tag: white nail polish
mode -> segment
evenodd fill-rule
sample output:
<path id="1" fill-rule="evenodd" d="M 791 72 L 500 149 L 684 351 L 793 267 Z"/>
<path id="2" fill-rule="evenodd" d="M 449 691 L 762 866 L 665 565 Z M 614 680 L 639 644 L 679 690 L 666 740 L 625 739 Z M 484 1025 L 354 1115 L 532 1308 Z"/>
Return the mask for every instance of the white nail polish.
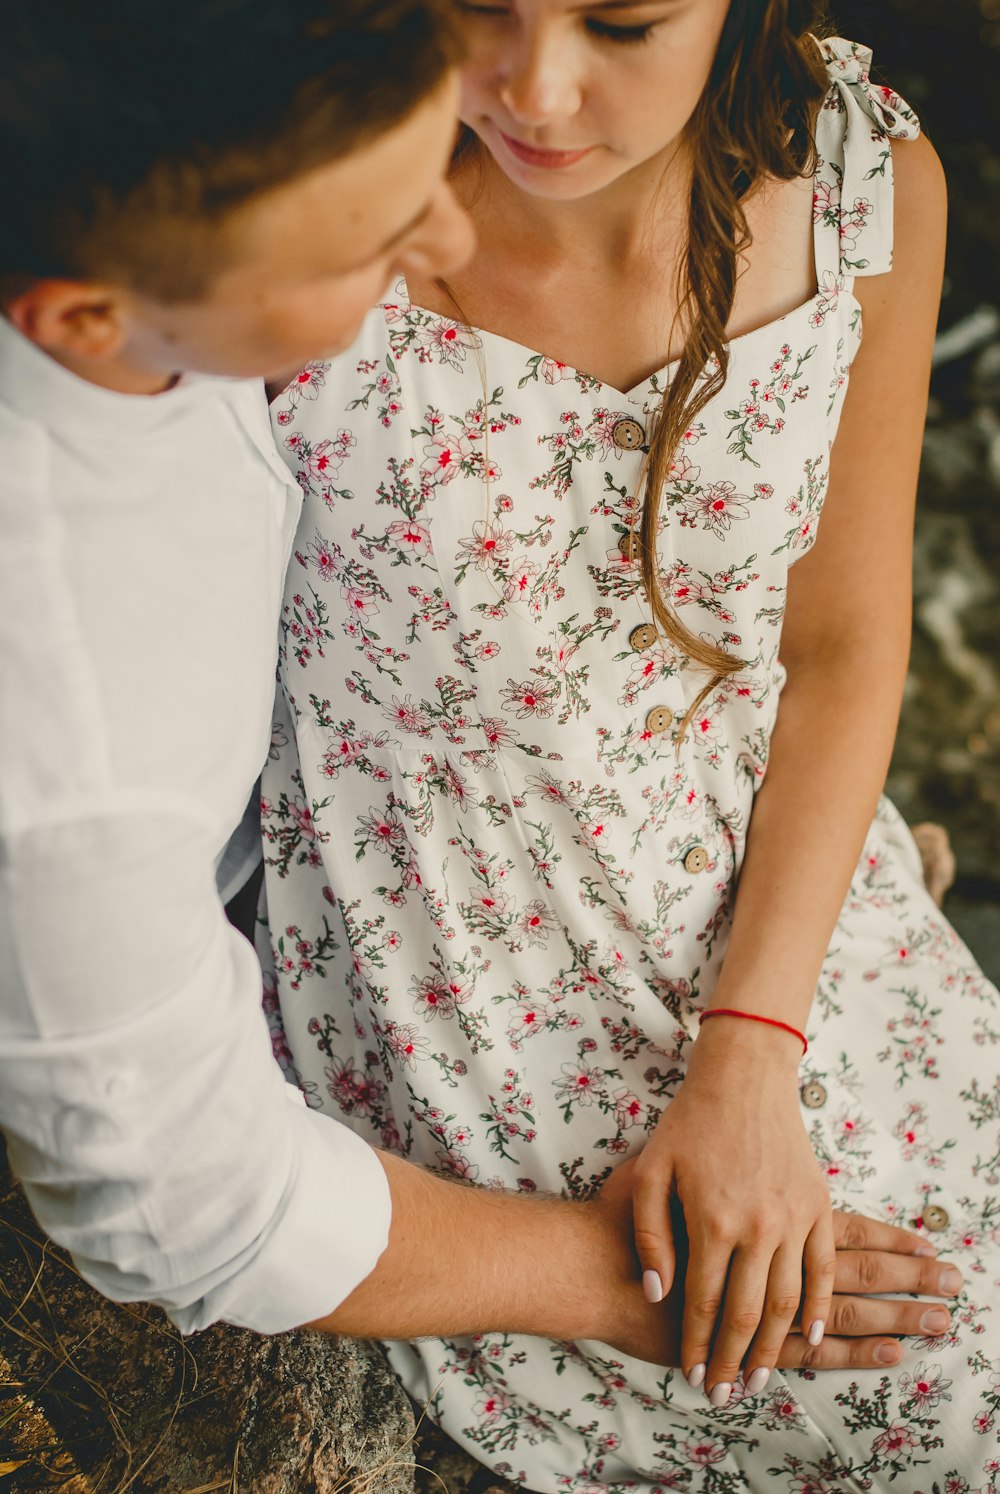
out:
<path id="1" fill-rule="evenodd" d="M 693 1367 L 687 1376 L 687 1382 L 691 1388 L 696 1389 L 700 1388 L 704 1382 L 706 1374 L 706 1364 L 698 1364 Z"/>
<path id="2" fill-rule="evenodd" d="M 808 1341 L 811 1346 L 817 1347 L 822 1343 L 825 1331 L 825 1322 L 817 1318 L 810 1326 L 808 1333 Z"/>
<path id="3" fill-rule="evenodd" d="M 722 1409 L 728 1404 L 731 1394 L 732 1387 L 730 1383 L 722 1382 L 714 1386 L 709 1396 L 710 1402 L 715 1409 Z"/>
<path id="4" fill-rule="evenodd" d="M 662 1302 L 664 1295 L 662 1283 L 659 1273 L 652 1269 L 644 1271 L 642 1279 L 643 1292 L 646 1299 L 650 1304 L 656 1304 Z"/>
<path id="5" fill-rule="evenodd" d="M 746 1383 L 746 1390 L 749 1395 L 756 1396 L 760 1394 L 766 1386 L 770 1377 L 770 1370 L 764 1367 L 758 1367 L 750 1376 Z"/>

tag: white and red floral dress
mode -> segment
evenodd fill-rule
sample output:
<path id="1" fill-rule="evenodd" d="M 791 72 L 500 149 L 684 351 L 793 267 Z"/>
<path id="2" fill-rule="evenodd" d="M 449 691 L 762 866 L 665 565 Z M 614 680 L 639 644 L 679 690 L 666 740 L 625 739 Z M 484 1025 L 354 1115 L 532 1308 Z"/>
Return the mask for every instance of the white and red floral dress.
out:
<path id="1" fill-rule="evenodd" d="M 731 896 L 784 682 L 779 650 L 788 568 L 813 545 L 827 485 L 830 453 L 862 330 L 853 277 L 891 267 L 893 138 L 912 139 L 920 126 L 900 98 L 868 81 L 869 52 L 837 39 L 825 44 L 832 86 L 817 125 L 816 233 L 819 291 L 806 305 L 732 343 L 728 382 L 687 435 L 666 498 L 660 546 L 671 598 L 683 621 L 748 661 L 700 710 L 676 753 L 677 729 L 706 676 L 656 637 L 630 548 L 645 431 L 670 369 L 624 392 L 493 333 L 476 332 L 399 299 L 374 311 L 349 355 L 306 369 L 274 405 L 275 431 L 306 497 L 285 599 L 281 705 L 262 793 L 275 979 L 269 994 L 277 1053 L 308 1098 L 379 1146 L 486 1187 L 587 1196 L 619 1160 L 638 1151 L 682 1082 L 697 1023 L 725 953 Z M 886 803 L 871 830 L 816 993 L 801 1076 L 803 1117 L 836 1203 L 929 1231 L 968 1278 L 951 1337 L 913 1342 L 897 1371 L 777 1374 L 764 1394 L 715 1410 L 682 1379 L 592 1343 L 565 1344 L 503 1334 L 389 1347 L 403 1383 L 479 1459 L 535 1491 L 764 1490 L 801 1494 L 894 1487 L 906 1494 L 1000 1489 L 1000 1004 L 927 895 L 910 834 Z"/>

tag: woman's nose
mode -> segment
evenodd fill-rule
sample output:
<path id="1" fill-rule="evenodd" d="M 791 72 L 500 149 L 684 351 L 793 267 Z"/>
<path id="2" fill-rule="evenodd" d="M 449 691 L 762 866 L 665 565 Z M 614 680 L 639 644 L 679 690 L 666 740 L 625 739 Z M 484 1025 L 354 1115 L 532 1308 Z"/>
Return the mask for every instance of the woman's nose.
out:
<path id="1" fill-rule="evenodd" d="M 523 35 L 510 45 L 510 52 L 500 58 L 499 72 L 499 97 L 512 118 L 527 126 L 537 127 L 571 118 L 579 111 L 583 91 L 574 68 L 569 43 L 557 33 L 547 35 Z"/>

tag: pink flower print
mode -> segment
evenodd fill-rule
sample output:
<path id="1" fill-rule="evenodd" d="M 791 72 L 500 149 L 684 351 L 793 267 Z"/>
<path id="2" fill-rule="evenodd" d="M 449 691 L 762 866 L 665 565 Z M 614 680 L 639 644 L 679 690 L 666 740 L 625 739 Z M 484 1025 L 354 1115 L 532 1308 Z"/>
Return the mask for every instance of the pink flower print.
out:
<path id="1" fill-rule="evenodd" d="M 557 690 L 555 686 L 537 677 L 526 681 L 517 682 L 510 678 L 501 693 L 505 701 L 505 708 L 515 712 L 518 719 L 524 719 L 528 717 L 549 717 L 553 712 Z"/>
<path id="2" fill-rule="evenodd" d="M 994 1417 L 989 1411 L 983 1410 L 973 1418 L 972 1426 L 974 1431 L 981 1435 L 987 1435 L 994 1429 Z"/>
<path id="3" fill-rule="evenodd" d="M 486 740 L 493 749 L 497 749 L 510 745 L 516 741 L 516 735 L 508 724 L 497 718 L 483 718 L 481 725 Z"/>
<path id="4" fill-rule="evenodd" d="M 442 1168 L 449 1174 L 463 1181 L 474 1182 L 479 1178 L 479 1167 L 467 1158 L 446 1153 L 438 1153 Z"/>
<path id="5" fill-rule="evenodd" d="M 555 916 L 543 901 L 537 899 L 527 903 L 518 920 L 518 928 L 530 944 L 539 947 L 543 947 L 556 923 Z"/>
<path id="6" fill-rule="evenodd" d="M 520 1051 L 523 1041 L 544 1030 L 551 1015 L 551 1009 L 547 1003 L 539 1000 L 524 999 L 515 1003 L 508 1019 L 507 1034 L 512 1048 L 516 1051 Z"/>
<path id="7" fill-rule="evenodd" d="M 358 745 L 346 736 L 339 736 L 334 739 L 324 755 L 323 776 L 334 777 L 341 767 L 349 767 L 355 762 L 361 754 Z"/>
<path id="8" fill-rule="evenodd" d="M 836 1140 L 840 1147 L 848 1150 L 857 1148 L 867 1136 L 871 1129 L 871 1122 L 858 1111 L 845 1109 L 841 1111 L 834 1121 L 834 1132 Z"/>
<path id="9" fill-rule="evenodd" d="M 872 1440 L 872 1454 L 897 1454 L 919 1445 L 918 1435 L 901 1421 L 892 1424 Z"/>
<path id="10" fill-rule="evenodd" d="M 328 582 L 336 579 L 339 575 L 343 559 L 343 555 L 339 546 L 323 538 L 317 530 L 314 540 L 307 547 L 307 553 L 318 572 L 321 579 Z"/>
<path id="11" fill-rule="evenodd" d="M 848 212 L 842 210 L 840 218 L 840 242 L 842 251 L 854 250 L 860 233 L 873 209 L 871 202 L 866 199 L 860 198 L 855 201 L 852 209 Z"/>
<path id="12" fill-rule="evenodd" d="M 489 1390 L 481 1393 L 475 1403 L 475 1415 L 483 1422 L 488 1425 L 500 1419 L 511 1403 L 501 1390 Z"/>
<path id="13" fill-rule="evenodd" d="M 398 303 L 391 302 L 387 302 L 382 304 L 381 308 L 387 325 L 390 326 L 396 325 L 405 319 L 407 312 L 406 308 Z"/>
<path id="14" fill-rule="evenodd" d="M 345 1113 L 369 1117 L 378 1110 L 384 1102 L 386 1090 L 381 1082 L 355 1068 L 346 1060 L 334 1058 L 325 1070 L 329 1092 Z"/>
<path id="15" fill-rule="evenodd" d="M 396 694 L 391 697 L 391 704 L 382 706 L 382 714 L 392 721 L 400 730 L 425 735 L 430 732 L 430 720 L 420 708 L 413 703 L 411 696 L 408 693 L 402 701 Z"/>
<path id="16" fill-rule="evenodd" d="M 813 217 L 815 223 L 824 220 L 828 222 L 835 222 L 840 207 L 841 191 L 839 183 L 833 182 L 817 182 L 815 187 L 814 194 Z"/>
<path id="17" fill-rule="evenodd" d="M 357 586 L 348 585 L 341 588 L 341 596 L 348 604 L 348 616 L 363 619 L 379 612 L 378 604 L 371 593 Z"/>
<path id="18" fill-rule="evenodd" d="M 646 1108 L 635 1094 L 624 1088 L 615 1092 L 612 1096 L 615 1105 L 616 1119 L 618 1126 L 623 1130 L 645 1123 Z"/>
<path id="19" fill-rule="evenodd" d="M 911 1373 L 905 1373 L 899 1378 L 898 1387 L 901 1401 L 912 1401 L 916 1414 L 921 1415 L 927 1410 L 935 1408 L 942 1399 L 951 1400 L 949 1392 L 952 1381 L 943 1378 L 943 1372 L 940 1366 L 930 1367 L 921 1361 Z"/>
<path id="20" fill-rule="evenodd" d="M 471 455 L 472 449 L 470 441 L 464 436 L 453 437 L 440 433 L 432 437 L 430 442 L 424 445 L 424 459 L 421 465 L 421 472 L 432 482 L 440 484 L 448 484 L 461 470 L 462 463 Z"/>
<path id="21" fill-rule="evenodd" d="M 749 499 L 737 493 L 733 482 L 723 481 L 711 485 L 693 497 L 693 509 L 700 516 L 704 527 L 722 539 L 731 528 L 733 520 L 747 519 L 749 513 Z"/>
<path id="22" fill-rule="evenodd" d="M 470 792 L 466 779 L 449 763 L 445 763 L 442 768 L 442 777 L 449 797 L 463 813 L 467 811 L 469 804 L 476 801 L 475 791 Z"/>
<path id="23" fill-rule="evenodd" d="M 598 409 L 588 427 L 588 432 L 596 442 L 600 456 L 604 457 L 613 452 L 619 460 L 624 453 L 614 440 L 614 429 L 617 422 L 623 418 L 623 412 L 613 412 L 603 409 Z"/>
<path id="24" fill-rule="evenodd" d="M 301 800 L 297 799 L 289 805 L 290 812 L 303 839 L 308 840 L 315 839 L 317 833 L 311 808 L 305 805 Z"/>
<path id="25" fill-rule="evenodd" d="M 433 319 L 431 323 L 418 331 L 418 343 L 437 354 L 441 362 L 457 370 L 464 361 L 468 350 L 479 345 L 479 340 L 472 331 L 461 323 L 440 317 Z"/>
<path id="26" fill-rule="evenodd" d="M 564 380 L 574 378 L 574 371 L 565 364 L 547 357 L 543 357 L 538 365 L 539 371 L 545 383 L 552 385 Z"/>
<path id="27" fill-rule="evenodd" d="M 503 591 L 505 600 L 509 602 L 530 596 L 534 580 L 540 572 L 540 566 L 536 563 L 530 562 L 523 556 L 512 563 L 504 579 Z"/>
<path id="28" fill-rule="evenodd" d="M 431 551 L 431 538 L 429 529 L 424 525 L 412 520 L 397 520 L 387 527 L 386 535 L 402 552 L 421 557 Z"/>
<path id="29" fill-rule="evenodd" d="M 805 1430 L 805 1419 L 795 1399 L 787 1389 L 783 1388 L 774 1392 L 768 1399 L 762 1411 L 762 1420 L 769 1429 L 784 1428 L 790 1430 Z"/>
<path id="30" fill-rule="evenodd" d="M 584 1062 L 576 1063 L 564 1063 L 561 1067 L 563 1078 L 555 1084 L 556 1091 L 561 1097 L 561 1103 L 573 1102 L 586 1106 L 590 1106 L 603 1089 L 604 1071 L 598 1067 L 591 1067 Z"/>
<path id="31" fill-rule="evenodd" d="M 840 294 L 846 283 L 844 277 L 826 270 L 821 279 L 814 309 L 809 319 L 810 325 L 817 329 L 823 325 L 827 316 L 837 308 Z"/>
<path id="32" fill-rule="evenodd" d="M 485 890 L 474 895 L 470 901 L 471 909 L 483 917 L 493 920 L 505 918 L 510 909 L 510 898 L 508 894 L 498 890 Z"/>
<path id="33" fill-rule="evenodd" d="M 306 470 L 308 477 L 320 483 L 331 481 L 336 475 L 344 459 L 344 452 L 327 439 L 313 446 L 306 459 Z"/>
<path id="34" fill-rule="evenodd" d="M 688 1440 L 681 1444 L 679 1450 L 684 1457 L 693 1465 L 700 1468 L 706 1468 L 722 1461 L 726 1455 L 726 1449 L 724 1444 L 705 1437 L 696 1437 Z"/>
<path id="35" fill-rule="evenodd" d="M 428 1021 L 433 1021 L 439 1014 L 444 1020 L 454 1016 L 456 1004 L 450 989 L 444 981 L 436 975 L 425 976 L 413 989 L 415 1010 Z"/>
<path id="36" fill-rule="evenodd" d="M 691 565 L 687 562 L 678 560 L 671 566 L 664 579 L 664 584 L 669 590 L 671 601 L 676 605 L 683 605 L 688 602 L 710 594 L 707 588 L 700 583 L 696 583 L 691 580 Z"/>
<path id="37" fill-rule="evenodd" d="M 383 812 L 373 809 L 368 816 L 358 816 L 359 827 L 365 838 L 381 850 L 387 853 L 404 844 L 406 839 L 405 828 L 393 810 Z"/>
<path id="38" fill-rule="evenodd" d="M 325 375 L 331 364 L 324 362 L 313 362 L 308 364 L 297 374 L 288 387 L 301 399 L 314 401 L 325 384 Z"/>
<path id="39" fill-rule="evenodd" d="M 901 1154 L 905 1160 L 911 1160 L 927 1150 L 927 1122 L 926 1109 L 920 1102 L 912 1101 L 907 1104 L 902 1117 L 894 1129 L 893 1135 L 901 1142 Z"/>
<path id="40" fill-rule="evenodd" d="M 411 1071 L 415 1069 L 417 1060 L 426 1056 L 428 1046 L 427 1039 L 419 1036 L 417 1026 L 412 1024 L 399 1025 L 389 1020 L 386 1024 L 385 1033 L 386 1043 L 391 1053 L 403 1067 Z"/>
<path id="41" fill-rule="evenodd" d="M 514 543 L 513 536 L 498 523 L 480 519 L 474 524 L 471 536 L 459 541 L 459 560 L 464 557 L 464 564 L 472 563 L 477 570 L 484 571 L 503 563 Z"/>

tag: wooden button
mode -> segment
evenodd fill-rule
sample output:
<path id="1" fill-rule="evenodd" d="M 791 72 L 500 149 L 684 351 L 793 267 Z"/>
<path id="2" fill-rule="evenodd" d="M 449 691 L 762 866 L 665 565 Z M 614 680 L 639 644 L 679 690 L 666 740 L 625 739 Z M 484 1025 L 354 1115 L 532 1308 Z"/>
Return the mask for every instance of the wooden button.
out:
<path id="1" fill-rule="evenodd" d="M 633 629 L 629 636 L 629 644 L 633 651 L 642 652 L 651 647 L 657 640 L 657 630 L 652 624 L 642 624 Z"/>
<path id="2" fill-rule="evenodd" d="M 612 437 L 618 449 L 631 451 L 640 447 L 644 441 L 645 433 L 642 426 L 632 418 L 627 417 L 617 420 L 612 429 Z"/>
<path id="3" fill-rule="evenodd" d="M 944 1208 L 938 1205 L 929 1205 L 922 1210 L 923 1223 L 929 1231 L 937 1233 L 943 1231 L 950 1222 L 950 1216 Z"/>
<path id="4" fill-rule="evenodd" d="M 692 874 L 699 874 L 708 868 L 710 857 L 705 847 L 698 845 L 691 848 L 685 855 L 683 864 L 686 871 Z"/>
<path id="5" fill-rule="evenodd" d="M 618 543 L 618 548 L 623 558 L 631 562 L 638 558 L 640 545 L 639 536 L 632 530 L 620 536 Z"/>
<path id="6" fill-rule="evenodd" d="M 664 732 L 672 725 L 673 719 L 672 713 L 665 708 L 655 708 L 648 713 L 645 722 L 645 729 L 654 734 L 660 734 Z"/>
<path id="7" fill-rule="evenodd" d="M 824 1106 L 828 1097 L 827 1091 L 823 1084 L 815 1079 L 803 1085 L 800 1091 L 800 1098 L 804 1106 L 811 1109 L 818 1109 Z"/>

